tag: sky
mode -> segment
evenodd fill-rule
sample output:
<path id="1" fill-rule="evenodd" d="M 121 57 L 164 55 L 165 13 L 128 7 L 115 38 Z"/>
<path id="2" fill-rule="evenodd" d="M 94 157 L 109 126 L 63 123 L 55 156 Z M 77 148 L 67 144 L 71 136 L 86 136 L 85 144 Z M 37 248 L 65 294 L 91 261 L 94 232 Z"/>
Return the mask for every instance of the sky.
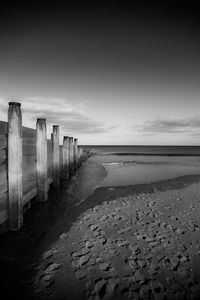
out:
<path id="1" fill-rule="evenodd" d="M 131 4 L 124 1 L 81 1 L 65 1 L 65 7 L 62 1 L 49 2 L 48 7 L 31 0 L 27 3 L 17 2 L 16 6 L 9 6 L 9 2 L 2 7 L 0 13 L 0 120 L 7 120 L 8 101 L 21 101 L 24 126 L 35 127 L 36 119 L 40 117 L 46 117 L 49 138 L 53 124 L 60 125 L 61 141 L 63 135 L 73 136 L 79 138 L 79 144 L 105 145 L 200 145 L 200 33 L 199 12 L 192 1 L 179 3 L 175 1 L 165 3 L 158 5 L 152 1 L 147 2 L 141 1 L 141 5 Z"/>

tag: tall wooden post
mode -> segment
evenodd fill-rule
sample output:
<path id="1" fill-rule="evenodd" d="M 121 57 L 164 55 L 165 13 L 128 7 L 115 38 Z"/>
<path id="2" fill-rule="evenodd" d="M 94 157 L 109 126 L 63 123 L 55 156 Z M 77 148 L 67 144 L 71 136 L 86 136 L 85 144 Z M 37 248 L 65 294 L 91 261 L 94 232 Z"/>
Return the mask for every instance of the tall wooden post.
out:
<path id="1" fill-rule="evenodd" d="M 60 172 L 59 152 L 59 126 L 57 125 L 53 125 L 53 183 L 54 187 L 59 187 L 60 183 Z"/>
<path id="2" fill-rule="evenodd" d="M 81 146 L 79 149 L 79 153 L 80 159 L 81 161 L 83 157 L 83 150 Z"/>
<path id="3" fill-rule="evenodd" d="M 78 164 L 78 168 L 80 165 L 80 146 L 78 144 L 77 149 L 77 156 Z"/>
<path id="4" fill-rule="evenodd" d="M 69 178 L 69 138 L 68 136 L 64 136 L 63 139 L 63 179 L 67 181 Z"/>
<path id="5" fill-rule="evenodd" d="M 78 140 L 76 137 L 74 140 L 74 169 L 76 170 L 78 167 Z"/>
<path id="6" fill-rule="evenodd" d="M 46 201 L 48 197 L 47 189 L 48 191 L 47 182 L 47 138 L 46 123 L 46 119 L 40 119 L 37 119 L 36 130 L 36 140 L 37 160 L 37 201 Z"/>
<path id="7" fill-rule="evenodd" d="M 22 201 L 23 197 L 22 180 L 22 121 L 21 108 L 21 104 L 16 102 L 9 102 L 8 117 L 8 192 L 9 214 L 9 229 L 14 230 L 19 230 L 23 223 L 23 208 Z"/>
<path id="8" fill-rule="evenodd" d="M 59 147 L 59 163 L 60 171 L 59 172 L 60 176 L 60 180 L 64 179 L 63 178 L 63 144 L 62 147 L 60 144 Z"/>
<path id="9" fill-rule="evenodd" d="M 85 160 L 85 154 L 82 147 L 80 147 L 80 152 L 81 162 L 82 164 Z"/>
<path id="10" fill-rule="evenodd" d="M 69 137 L 69 173 L 72 174 L 74 173 L 74 156 L 73 141 L 73 137 Z"/>

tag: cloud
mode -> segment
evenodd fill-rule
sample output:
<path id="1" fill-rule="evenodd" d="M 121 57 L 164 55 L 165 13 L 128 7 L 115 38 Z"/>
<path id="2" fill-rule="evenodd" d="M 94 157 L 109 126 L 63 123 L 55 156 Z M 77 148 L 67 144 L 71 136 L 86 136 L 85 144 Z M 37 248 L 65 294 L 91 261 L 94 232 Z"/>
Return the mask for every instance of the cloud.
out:
<path id="1" fill-rule="evenodd" d="M 112 126 L 100 121 L 94 119 L 90 116 L 84 111 L 85 106 L 86 102 L 81 102 L 76 105 L 74 105 L 65 99 L 55 98 L 33 97 L 28 97 L 21 100 L 15 100 L 21 102 L 22 108 L 22 113 L 23 119 L 27 119 L 35 123 L 37 118 L 46 118 L 48 124 L 54 125 L 60 125 L 61 133 L 66 134 L 70 133 L 89 134 L 107 133 L 117 126 Z M 8 100 L 0 99 L 2 111 L 6 112 L 8 108 Z"/>
<path id="2" fill-rule="evenodd" d="M 196 116 L 193 117 L 183 118 L 176 119 L 175 118 L 163 119 L 155 119 L 146 121 L 143 125 L 137 127 L 139 131 L 144 133 L 145 134 L 167 133 L 169 133 L 174 134 L 172 133 L 188 134 L 196 136 L 200 130 L 200 117 Z"/>

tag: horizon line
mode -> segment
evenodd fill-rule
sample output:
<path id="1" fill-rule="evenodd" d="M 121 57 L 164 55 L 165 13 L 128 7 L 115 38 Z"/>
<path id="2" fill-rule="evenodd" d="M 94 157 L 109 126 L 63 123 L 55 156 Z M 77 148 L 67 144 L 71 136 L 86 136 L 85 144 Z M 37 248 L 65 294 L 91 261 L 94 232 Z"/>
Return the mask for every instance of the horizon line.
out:
<path id="1" fill-rule="evenodd" d="M 150 145 L 138 145 L 140 144 L 134 145 L 127 145 L 111 144 L 86 144 L 88 145 L 84 144 L 80 144 L 79 146 L 87 146 L 92 147 L 90 146 L 99 147 L 106 147 L 104 146 L 113 147 L 200 147 L 200 145 L 161 145 L 159 144 L 153 145 L 154 144 Z"/>

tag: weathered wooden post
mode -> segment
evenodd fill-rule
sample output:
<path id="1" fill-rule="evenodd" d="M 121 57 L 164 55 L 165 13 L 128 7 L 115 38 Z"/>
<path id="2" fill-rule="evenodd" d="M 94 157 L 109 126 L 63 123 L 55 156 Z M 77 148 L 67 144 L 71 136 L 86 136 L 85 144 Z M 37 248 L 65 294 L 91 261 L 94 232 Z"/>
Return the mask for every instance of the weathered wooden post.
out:
<path id="1" fill-rule="evenodd" d="M 63 179 L 66 181 L 68 181 L 69 177 L 69 138 L 68 136 L 64 136 L 63 139 Z"/>
<path id="2" fill-rule="evenodd" d="M 60 172 L 59 152 L 59 126 L 57 125 L 53 125 L 53 183 L 54 187 L 59 187 L 60 183 Z"/>
<path id="3" fill-rule="evenodd" d="M 21 108 L 21 104 L 16 102 L 9 102 L 8 117 L 8 197 L 9 209 L 9 229 L 14 230 L 19 230 L 23 223 L 23 207 L 22 202 L 23 198 L 22 179 L 22 121 Z"/>
<path id="4" fill-rule="evenodd" d="M 69 137 L 69 173 L 72 174 L 74 173 L 74 154 L 73 141 L 73 137 Z"/>
<path id="5" fill-rule="evenodd" d="M 63 145 L 59 145 L 59 165 L 60 169 L 59 173 L 60 175 L 60 180 L 63 180 Z"/>
<path id="6" fill-rule="evenodd" d="M 82 163 L 83 157 L 83 150 L 81 146 L 79 149 L 79 150 L 80 163 Z"/>
<path id="7" fill-rule="evenodd" d="M 40 119 L 42 118 L 38 119 L 37 118 L 36 131 L 36 140 L 37 160 L 37 201 L 46 201 L 48 197 L 47 176 L 47 138 L 46 123 L 46 119 Z"/>
<path id="8" fill-rule="evenodd" d="M 80 165 L 80 146 L 78 144 L 77 149 L 77 156 L 78 164 L 78 168 Z"/>
<path id="9" fill-rule="evenodd" d="M 76 170 L 78 167 L 78 140 L 76 137 L 74 140 L 74 169 Z"/>

